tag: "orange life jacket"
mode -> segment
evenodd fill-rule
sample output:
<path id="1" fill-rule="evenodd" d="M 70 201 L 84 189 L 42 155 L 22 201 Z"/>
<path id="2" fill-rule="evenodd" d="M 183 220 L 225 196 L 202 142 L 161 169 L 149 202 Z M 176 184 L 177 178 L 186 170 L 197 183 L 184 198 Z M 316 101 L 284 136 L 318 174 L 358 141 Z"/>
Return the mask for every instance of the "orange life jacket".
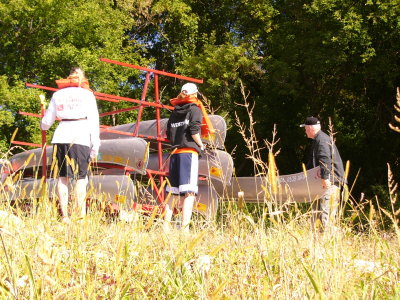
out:
<path id="1" fill-rule="evenodd" d="M 66 79 L 62 79 L 56 80 L 56 83 L 59 89 L 61 89 L 69 87 L 79 87 L 84 88 L 88 90 L 92 91 L 89 86 L 89 84 L 88 80 L 85 79 L 81 81 L 81 83 L 79 86 L 79 82 L 77 78 L 64 78 Z"/>
<path id="2" fill-rule="evenodd" d="M 201 135 L 203 139 L 207 140 L 212 141 L 215 139 L 215 134 L 216 132 L 208 116 L 208 114 L 203 104 L 198 98 L 193 95 L 188 95 L 188 96 L 181 98 L 180 97 L 171 99 L 170 102 L 173 106 L 186 104 L 189 103 L 193 103 L 200 108 L 203 117 L 202 118 Z"/>

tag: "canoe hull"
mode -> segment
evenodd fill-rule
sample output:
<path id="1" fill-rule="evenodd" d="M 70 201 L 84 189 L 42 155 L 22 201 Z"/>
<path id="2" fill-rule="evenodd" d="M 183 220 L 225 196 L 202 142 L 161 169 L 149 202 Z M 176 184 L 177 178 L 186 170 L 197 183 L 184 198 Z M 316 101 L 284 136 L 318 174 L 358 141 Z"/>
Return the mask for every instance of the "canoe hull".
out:
<path id="1" fill-rule="evenodd" d="M 322 188 L 319 172 L 321 170 L 317 167 L 307 171 L 307 177 L 303 172 L 292 174 L 279 176 L 279 182 L 277 185 L 277 194 L 274 193 L 267 177 L 260 176 L 258 177 L 242 177 L 232 178 L 232 186 L 223 186 L 221 182 L 213 181 L 214 186 L 220 197 L 227 199 L 238 199 L 238 192 L 243 192 L 244 201 L 247 202 L 262 203 L 267 201 L 288 202 L 311 202 L 322 196 L 324 191 Z"/>
<path id="2" fill-rule="evenodd" d="M 221 116 L 217 115 L 209 115 L 210 120 L 214 127 L 216 131 L 215 138 L 212 140 L 207 139 L 206 137 L 201 137 L 204 143 L 210 144 L 219 149 L 223 149 L 226 136 L 227 128 L 225 120 Z M 118 131 L 126 133 L 134 133 L 136 127 L 136 123 L 129 123 L 127 124 L 119 125 L 114 127 L 102 128 L 100 135 L 101 140 L 116 139 L 121 139 L 130 138 L 129 135 L 120 134 L 116 133 Z M 156 120 L 147 120 L 139 122 L 139 128 L 138 135 L 144 138 L 149 137 L 157 137 L 157 125 Z M 166 132 L 168 119 L 165 118 L 160 120 L 160 126 L 161 138 L 166 139 Z M 165 148 L 169 146 L 169 141 L 163 142 Z M 152 142 L 152 148 L 156 149 L 156 144 Z M 153 141 L 149 138 L 148 141 Z"/>
<path id="3" fill-rule="evenodd" d="M 100 175 L 90 176 L 87 192 L 87 199 L 93 199 L 118 205 L 121 209 L 130 210 L 135 199 L 135 187 L 133 182 L 129 176 L 121 175 L 110 175 L 104 176 Z M 47 197 L 52 199 L 57 198 L 56 187 L 57 180 L 53 178 L 46 179 L 46 188 L 44 189 L 44 183 L 40 179 L 32 178 L 25 178 L 13 185 L 13 188 L 5 187 L 1 186 L 1 193 L 8 201 L 23 200 L 28 200 L 39 199 L 43 197 Z"/>
<path id="4" fill-rule="evenodd" d="M 145 174 L 147 166 L 149 151 L 146 140 L 139 138 L 131 138 L 120 140 L 119 139 L 113 140 L 102 140 L 97 159 L 98 163 L 108 164 L 116 166 L 130 168 L 141 174 Z M 13 171 L 38 167 L 42 167 L 42 148 L 35 148 L 37 149 L 30 150 L 14 155 L 10 160 Z M 47 166 L 51 167 L 53 159 L 53 146 L 46 146 L 46 158 Z"/>

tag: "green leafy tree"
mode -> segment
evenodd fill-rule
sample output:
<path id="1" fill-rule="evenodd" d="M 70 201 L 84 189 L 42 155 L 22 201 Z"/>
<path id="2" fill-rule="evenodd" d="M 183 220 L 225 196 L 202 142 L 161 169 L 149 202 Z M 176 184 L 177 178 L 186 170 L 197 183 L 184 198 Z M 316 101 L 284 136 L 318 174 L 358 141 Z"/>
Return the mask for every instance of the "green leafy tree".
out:
<path id="1" fill-rule="evenodd" d="M 264 110 L 274 111 L 274 115 L 266 115 L 264 124 L 277 123 L 283 149 L 280 162 L 285 171 L 291 171 L 295 165 L 300 165 L 296 161 L 302 154 L 295 151 L 304 139 L 304 133 L 296 128 L 306 115 L 317 115 L 322 117 L 326 130 L 328 126 L 328 118 L 331 117 L 337 136 L 338 144 L 344 159 L 352 161 L 354 173 L 361 167 L 364 175 L 359 178 L 359 183 L 363 189 L 373 182 L 385 182 L 386 176 L 385 161 L 398 162 L 399 142 L 387 128 L 388 118 L 387 110 L 392 103 L 395 83 L 399 81 L 399 58 L 397 54 L 400 48 L 400 43 L 396 37 L 399 33 L 399 1 L 319 1 L 292 1 L 290 5 L 285 1 L 276 1 L 276 8 L 279 12 L 274 21 L 276 29 L 269 33 L 266 39 L 270 56 L 265 62 L 264 68 L 269 72 L 263 93 L 268 96 L 263 103 Z"/>
<path id="2" fill-rule="evenodd" d="M 84 69 L 94 90 L 107 93 L 120 94 L 136 97 L 139 93 L 132 89 L 132 85 L 142 82 L 138 71 L 111 65 L 99 61 L 100 56 L 142 65 L 148 62 L 141 54 L 143 46 L 130 40 L 126 33 L 132 22 L 129 14 L 112 5 L 110 1 L 101 0 L 79 1 L 53 1 L 12 0 L 0 2 L 0 73 L 2 77 L 0 91 L 0 102 L 3 112 L 1 116 L 2 136 L 1 151 L 7 150 L 8 141 L 17 126 L 22 129 L 17 135 L 17 139 L 35 142 L 39 142 L 38 121 L 34 122 L 31 118 L 18 115 L 18 110 L 39 113 L 38 94 L 43 91 L 26 91 L 24 87 L 25 82 L 33 83 L 55 87 L 54 80 L 67 76 L 71 66 L 79 66 Z M 102 101 L 99 105 L 101 111 L 107 111 L 113 108 L 119 108 L 113 104 Z M 118 117 L 124 122 L 132 118 L 132 114 L 127 113 Z M 103 123 L 112 122 L 111 118 L 101 120 Z"/>
<path id="3" fill-rule="evenodd" d="M 326 129 L 330 117 L 337 133 L 337 142 L 343 158 L 351 161 L 353 173 L 362 168 L 362 175 L 358 179 L 360 190 L 386 181 L 386 161 L 392 164 L 395 175 L 400 167 L 398 156 L 400 145 L 397 135 L 386 126 L 390 121 L 395 88 L 399 83 L 400 17 L 400 0 L 370 0 L 350 2 L 343 0 L 274 1 L 242 0 L 217 0 L 207 5 L 197 0 L 119 0 L 59 1 L 8 0 L 0 3 L 0 93 L 2 141 L 0 147 L 4 151 L 16 126 L 20 128 L 18 138 L 38 142 L 40 138 L 34 129 L 39 121 L 18 115 L 19 110 L 38 111 L 38 90 L 24 89 L 24 83 L 29 82 L 54 86 L 54 80 L 67 75 L 70 66 L 79 65 L 85 69 L 95 91 L 140 98 L 145 73 L 98 61 L 100 56 L 192 77 L 205 79 L 200 89 L 210 101 L 212 108 L 225 117 L 231 128 L 226 144 L 229 151 L 237 147 L 235 162 L 239 175 L 250 175 L 251 163 L 245 160 L 243 142 L 234 125 L 236 115 L 245 121 L 248 113 L 236 104 L 244 101 L 240 88 L 242 83 L 250 94 L 248 99 L 255 107 L 256 132 L 260 140 L 270 138 L 273 126 L 277 124 L 281 151 L 277 162 L 281 173 L 299 172 L 306 137 L 298 125 L 308 115 L 320 116 Z M 160 76 L 160 91 L 164 103 L 177 94 L 183 81 Z M 102 118 L 102 123 L 119 124 L 134 120 L 135 111 L 113 117 Z M 101 112 L 132 105 L 100 102 Z M 147 97 L 151 101 L 154 94 L 151 84 Z M 155 118 L 150 109 L 145 118 Z"/>

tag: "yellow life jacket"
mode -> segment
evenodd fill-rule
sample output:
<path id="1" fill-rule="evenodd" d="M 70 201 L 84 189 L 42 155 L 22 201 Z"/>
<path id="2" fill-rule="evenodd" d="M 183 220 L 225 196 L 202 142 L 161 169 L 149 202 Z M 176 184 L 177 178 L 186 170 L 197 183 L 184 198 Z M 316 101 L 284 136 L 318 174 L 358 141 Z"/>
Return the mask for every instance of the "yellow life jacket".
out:
<path id="1" fill-rule="evenodd" d="M 207 112 L 203 104 L 198 98 L 193 95 L 189 95 L 185 97 L 179 97 L 171 99 L 170 102 L 173 106 L 186 104 L 189 103 L 193 103 L 197 105 L 200 109 L 202 113 L 202 117 L 201 136 L 202 138 L 211 142 L 215 139 L 215 134 L 216 132 L 211 122 Z"/>

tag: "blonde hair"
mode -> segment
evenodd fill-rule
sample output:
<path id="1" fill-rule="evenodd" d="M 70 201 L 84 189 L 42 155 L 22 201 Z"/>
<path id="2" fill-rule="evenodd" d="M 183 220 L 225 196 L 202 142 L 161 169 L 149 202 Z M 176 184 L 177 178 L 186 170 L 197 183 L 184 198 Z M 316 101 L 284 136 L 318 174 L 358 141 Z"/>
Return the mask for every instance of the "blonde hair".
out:
<path id="1" fill-rule="evenodd" d="M 185 93 L 182 92 L 178 94 L 180 95 L 177 96 L 178 99 L 182 99 L 187 97 L 188 95 Z"/>
<path id="2" fill-rule="evenodd" d="M 76 79 L 78 80 L 78 84 L 80 87 L 83 81 L 87 81 L 87 79 L 84 72 L 81 68 L 77 67 L 73 67 L 72 69 L 71 67 L 70 73 L 68 77 L 68 79 Z"/>

